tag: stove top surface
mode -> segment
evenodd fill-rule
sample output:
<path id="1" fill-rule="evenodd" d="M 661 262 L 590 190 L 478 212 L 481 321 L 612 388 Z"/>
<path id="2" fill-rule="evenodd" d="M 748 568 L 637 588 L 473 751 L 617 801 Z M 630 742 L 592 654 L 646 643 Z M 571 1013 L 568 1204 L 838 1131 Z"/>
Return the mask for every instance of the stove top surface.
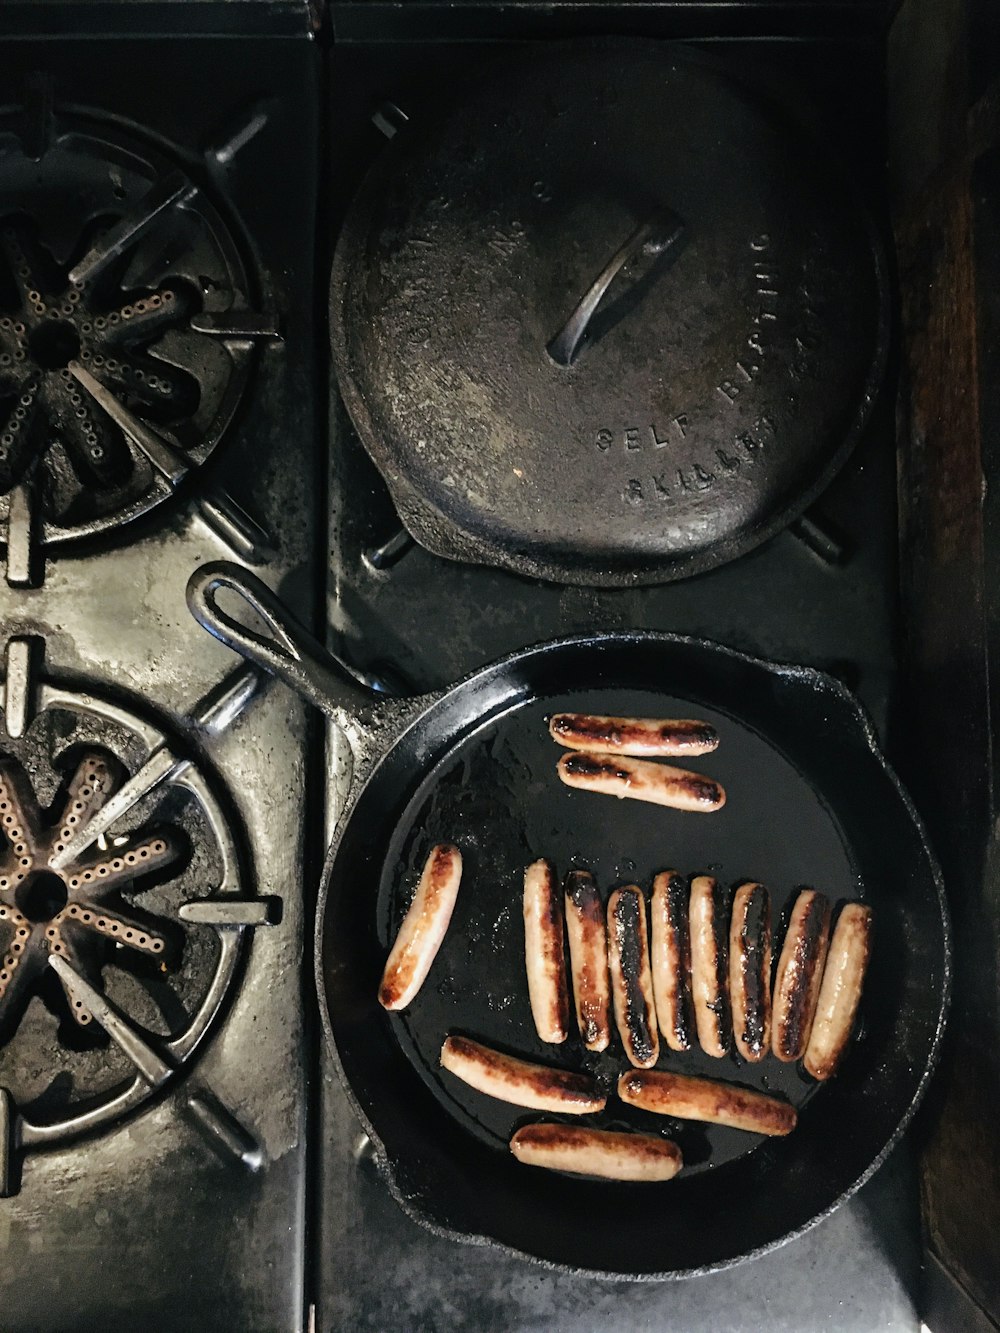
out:
<path id="1" fill-rule="evenodd" d="M 0 581 L 6 656 L 1 778 L 16 826 L 0 876 L 0 924 L 9 925 L 1 974 L 0 1220 L 12 1279 L 3 1286 L 5 1328 L 301 1328 L 305 1314 L 308 1077 L 314 1051 L 303 966 L 313 854 L 305 815 L 317 751 L 306 711 L 286 693 L 254 678 L 191 620 L 183 595 L 189 573 L 204 560 L 226 556 L 265 566 L 301 617 L 317 609 L 314 536 L 322 486 L 312 263 L 319 142 L 320 57 L 304 32 L 301 38 L 8 42 L 0 59 L 6 96 L 0 112 L 0 408 L 5 488 L 6 579 Z"/>
<path id="2" fill-rule="evenodd" d="M 342 796 L 343 740 L 330 731 L 323 775 L 320 729 L 283 686 L 254 682 L 188 616 L 183 587 L 195 566 L 225 556 L 258 568 L 305 623 L 328 624 L 331 645 L 395 691 L 440 687 L 504 652 L 566 632 L 639 627 L 698 634 L 768 657 L 819 664 L 855 687 L 891 748 L 896 702 L 896 530 L 891 381 L 850 464 L 802 522 L 736 564 L 673 586 L 618 590 L 564 588 L 436 558 L 409 543 L 335 391 L 326 405 L 326 278 L 337 224 L 364 168 L 403 112 L 418 117 L 475 53 L 466 43 L 349 42 L 323 54 L 302 27 L 300 6 L 282 38 L 189 36 L 17 42 L 0 55 L 7 91 L 0 116 L 0 469 L 7 468 L 6 563 L 0 605 L 7 638 L 0 779 L 19 800 L 12 858 L 0 865 L 0 925 L 8 924 L 0 981 L 0 1217 L 8 1258 L 4 1324 L 12 1329 L 117 1327 L 278 1329 L 447 1328 L 717 1327 L 766 1312 L 776 1327 L 802 1327 L 802 1311 L 839 1327 L 914 1327 L 917 1209 L 909 1163 L 899 1157 L 852 1202 L 801 1241 L 743 1270 L 676 1286 L 584 1282 L 427 1235 L 392 1203 L 312 1026 L 311 913 L 320 857 Z M 753 43 L 754 68 L 771 92 L 814 107 L 812 131 L 831 137 L 877 208 L 881 179 L 881 75 L 877 46 L 797 47 Z M 98 822 L 124 790 L 132 813 L 84 845 L 67 822 L 79 800 Z M 33 185 L 14 191 L 38 206 L 6 207 L 4 158 Z M 115 863 L 145 846 L 158 863 L 147 876 Z M 52 209 L 52 180 L 84 203 Z M 380 5 L 342 8 L 362 29 Z M 84 159 L 98 166 L 99 189 L 77 175 Z M 329 102 L 322 104 L 323 60 L 330 60 Z M 331 158 L 323 173 L 324 117 Z"/>

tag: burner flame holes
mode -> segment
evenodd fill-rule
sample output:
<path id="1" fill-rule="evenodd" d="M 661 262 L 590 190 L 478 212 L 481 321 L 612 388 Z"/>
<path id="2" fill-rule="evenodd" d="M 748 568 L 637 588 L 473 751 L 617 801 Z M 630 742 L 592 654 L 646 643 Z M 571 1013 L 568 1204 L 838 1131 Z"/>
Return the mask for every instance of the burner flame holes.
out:
<path id="1" fill-rule="evenodd" d="M 66 910 L 66 917 L 75 920 L 92 929 L 137 948 L 154 953 L 162 953 L 165 946 L 164 939 L 151 932 L 146 932 L 111 915 L 88 909 L 76 903 L 70 903 Z"/>
<path id="2" fill-rule="evenodd" d="M 167 937 L 132 915 L 127 899 L 110 897 L 138 881 L 148 889 L 151 875 L 167 869 L 178 856 L 178 838 L 165 832 L 113 841 L 117 851 L 110 853 L 106 840 L 98 858 L 85 864 L 74 863 L 71 871 L 55 870 L 50 860 L 101 807 L 122 780 L 114 762 L 100 751 L 79 753 L 54 823 L 50 813 L 42 810 L 23 767 L 14 759 L 0 760 L 0 826 L 7 847 L 0 846 L 0 916 L 11 935 L 0 973 L 0 1030 L 8 1041 L 17 1029 L 26 996 L 45 972 L 50 956 L 63 957 L 73 968 L 100 967 L 107 944 L 164 957 L 170 944 Z M 86 1023 L 92 1018 L 85 1006 L 79 1006 L 64 979 L 63 988 L 75 1022 Z"/>

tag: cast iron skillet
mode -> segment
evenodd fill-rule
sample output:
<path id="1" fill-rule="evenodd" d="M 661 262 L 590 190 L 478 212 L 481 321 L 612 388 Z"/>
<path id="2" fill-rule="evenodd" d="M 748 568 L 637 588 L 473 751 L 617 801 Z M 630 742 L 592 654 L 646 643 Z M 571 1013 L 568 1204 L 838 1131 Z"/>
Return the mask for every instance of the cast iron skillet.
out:
<path id="1" fill-rule="evenodd" d="M 218 638 L 289 684 L 344 729 L 355 757 L 348 799 L 324 868 L 317 919 L 316 961 L 322 1018 L 347 1088 L 395 1197 L 411 1216 L 438 1233 L 503 1249 L 563 1268 L 629 1278 L 663 1278 L 716 1270 L 775 1247 L 815 1223 L 868 1178 L 898 1141 L 927 1084 L 939 1048 L 949 982 L 949 932 L 941 880 L 917 813 L 882 755 L 863 709 L 836 680 L 810 669 L 774 665 L 707 642 L 644 631 L 565 639 L 516 652 L 445 691 L 404 700 L 377 698 L 317 644 L 258 579 L 232 564 L 214 563 L 195 572 L 187 588 L 191 612 Z M 556 1065 L 590 1068 L 609 1087 L 626 1062 L 617 1043 L 602 1056 L 587 1055 L 575 1038 L 558 1048 L 541 1046 L 532 1028 L 524 978 L 520 899 L 522 866 L 537 855 L 593 868 L 603 891 L 622 881 L 648 884 L 657 870 L 710 871 L 727 885 L 752 876 L 769 884 L 776 907 L 785 911 L 797 885 L 814 884 L 835 899 L 864 897 L 875 911 L 876 939 L 858 1036 L 836 1078 L 822 1087 L 771 1058 L 753 1068 L 699 1054 L 661 1056 L 661 1065 L 774 1090 L 800 1106 L 799 1126 L 789 1137 L 769 1141 L 735 1131 L 644 1117 L 614 1101 L 594 1122 L 669 1134 L 681 1144 L 687 1166 L 666 1185 L 627 1185 L 559 1176 L 517 1164 L 505 1146 L 515 1126 L 540 1117 L 479 1096 L 437 1067 L 443 1035 L 454 1030 Z M 725 783 L 730 799 L 718 814 L 686 814 L 564 789 L 553 772 L 559 752 L 546 734 L 545 716 L 567 706 L 603 711 L 706 717 L 721 733 L 720 749 L 693 764 Z M 403 1016 L 387 1016 L 375 999 L 384 959 L 429 846 L 442 838 L 458 842 L 466 867 L 449 934 L 420 995 Z M 221 589 L 240 595 L 267 629 L 250 629 L 216 602 Z"/>

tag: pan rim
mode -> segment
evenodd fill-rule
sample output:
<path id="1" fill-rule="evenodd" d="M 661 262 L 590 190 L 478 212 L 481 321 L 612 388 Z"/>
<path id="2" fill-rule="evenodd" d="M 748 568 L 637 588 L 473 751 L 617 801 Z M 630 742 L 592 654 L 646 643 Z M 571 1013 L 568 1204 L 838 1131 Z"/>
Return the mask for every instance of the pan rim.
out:
<path id="1" fill-rule="evenodd" d="M 411 1220 L 438 1237 L 480 1248 L 485 1247 L 553 1272 L 561 1272 L 598 1280 L 637 1283 L 662 1283 L 719 1273 L 759 1258 L 795 1240 L 827 1218 L 871 1179 L 898 1145 L 921 1104 L 938 1065 L 952 996 L 953 949 L 951 920 L 941 868 L 919 811 L 882 749 L 872 719 L 860 700 L 837 677 L 809 665 L 775 661 L 706 638 L 644 629 L 624 630 L 572 635 L 536 642 L 484 665 L 443 690 L 422 697 L 427 705 L 409 718 L 407 726 L 380 745 L 379 756 L 352 789 L 336 823 L 324 861 L 317 900 L 314 939 L 314 978 L 323 1033 L 339 1082 L 372 1147 L 380 1175 L 397 1205 Z M 932 1041 L 917 1085 L 903 1115 L 870 1165 L 823 1210 L 778 1238 L 735 1256 L 691 1268 L 637 1272 L 578 1266 L 537 1255 L 483 1232 L 465 1233 L 433 1221 L 411 1202 L 400 1186 L 396 1168 L 380 1136 L 358 1100 L 342 1066 L 328 1005 L 324 968 L 324 930 L 331 874 L 345 830 L 359 801 L 381 767 L 409 733 L 443 700 L 518 662 L 573 648 L 625 647 L 632 645 L 677 645 L 708 650 L 738 663 L 831 695 L 846 710 L 870 754 L 896 794 L 917 835 L 934 887 L 942 930 L 942 972 L 940 998 Z"/>

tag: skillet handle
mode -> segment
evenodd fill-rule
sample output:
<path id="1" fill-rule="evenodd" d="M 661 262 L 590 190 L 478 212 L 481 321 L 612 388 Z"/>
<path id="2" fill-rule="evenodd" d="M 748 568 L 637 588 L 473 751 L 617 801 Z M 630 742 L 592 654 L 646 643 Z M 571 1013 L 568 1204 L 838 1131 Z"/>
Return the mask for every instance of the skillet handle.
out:
<path id="1" fill-rule="evenodd" d="M 233 562 L 221 561 L 204 564 L 191 575 L 187 585 L 187 604 L 194 618 L 215 637 L 251 663 L 276 676 L 306 700 L 342 725 L 344 711 L 361 715 L 371 712 L 375 694 L 365 679 L 324 648 L 288 610 L 272 590 L 256 576 Z M 253 629 L 218 605 L 217 596 L 222 589 L 238 596 L 267 626 L 267 634 Z"/>

